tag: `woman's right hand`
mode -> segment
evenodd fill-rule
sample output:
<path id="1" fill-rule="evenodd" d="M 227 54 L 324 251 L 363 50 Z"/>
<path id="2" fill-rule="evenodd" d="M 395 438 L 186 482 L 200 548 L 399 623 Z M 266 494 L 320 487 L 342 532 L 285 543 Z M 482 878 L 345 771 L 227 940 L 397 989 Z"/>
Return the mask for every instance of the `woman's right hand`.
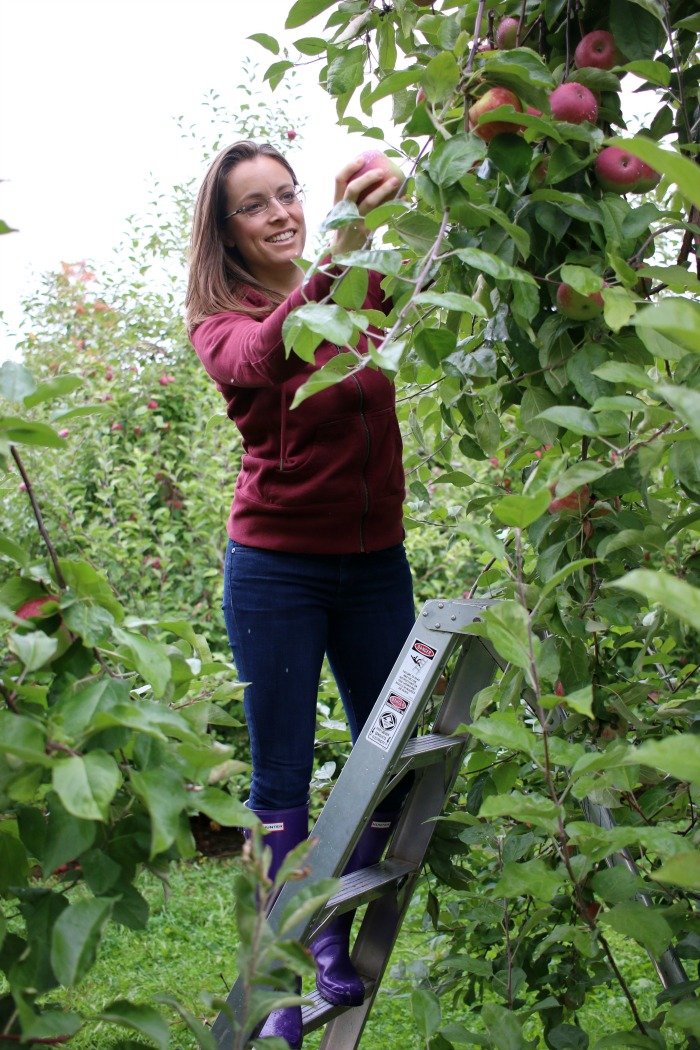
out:
<path id="1" fill-rule="evenodd" d="M 400 185 L 400 180 L 393 176 L 386 178 L 386 172 L 379 169 L 370 169 L 355 179 L 354 174 L 362 168 L 365 159 L 359 157 L 344 166 L 335 178 L 335 186 L 334 205 L 345 199 L 356 204 L 361 216 L 396 196 L 396 192 Z M 369 233 L 363 221 L 359 221 L 337 231 L 334 242 L 334 252 L 346 252 L 362 248 L 368 239 Z M 366 195 L 358 205 L 358 199 L 364 191 Z"/>

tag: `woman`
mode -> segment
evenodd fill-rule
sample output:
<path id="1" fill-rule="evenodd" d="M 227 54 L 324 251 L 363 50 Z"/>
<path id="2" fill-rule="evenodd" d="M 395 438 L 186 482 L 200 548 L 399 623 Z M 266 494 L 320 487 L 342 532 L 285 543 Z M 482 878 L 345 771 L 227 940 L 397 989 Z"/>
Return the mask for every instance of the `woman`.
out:
<path id="1" fill-rule="evenodd" d="M 281 326 L 291 311 L 307 302 L 327 301 L 339 271 L 317 272 L 307 281 L 296 261 L 303 253 L 306 231 L 298 180 L 286 159 L 272 146 L 238 141 L 218 155 L 206 175 L 195 206 L 187 299 L 188 332 L 197 354 L 227 402 L 228 414 L 241 434 L 244 451 L 227 528 L 223 610 L 239 678 L 249 683 L 243 696 L 253 762 L 249 806 L 262 821 L 273 856 L 272 876 L 288 851 L 307 836 L 309 783 L 312 775 L 317 692 L 325 653 L 336 680 L 355 741 L 415 620 L 411 579 L 402 541 L 403 467 L 393 384 L 376 368 L 368 367 L 291 408 L 295 393 L 311 374 L 343 349 L 321 341 L 312 365 L 284 349 Z M 312 943 L 319 990 L 332 1003 L 350 1005 L 363 1001 L 364 987 L 348 956 L 352 912 L 343 916 Z M 376 170 L 352 177 L 363 166 L 361 158 L 345 166 L 335 180 L 335 199 L 356 202 L 361 216 L 397 194 L 398 180 Z M 363 833 L 345 871 L 378 861 L 402 798 L 395 792 Z M 290 1047 L 301 1047 L 301 1010 L 297 1007 L 271 1013 L 261 1034 L 285 1037 Z M 336 233 L 335 253 L 362 248 L 368 233 L 361 221 Z M 389 312 L 378 274 L 370 273 L 364 307 Z M 362 334 L 355 350 L 366 354 L 367 340 Z"/>

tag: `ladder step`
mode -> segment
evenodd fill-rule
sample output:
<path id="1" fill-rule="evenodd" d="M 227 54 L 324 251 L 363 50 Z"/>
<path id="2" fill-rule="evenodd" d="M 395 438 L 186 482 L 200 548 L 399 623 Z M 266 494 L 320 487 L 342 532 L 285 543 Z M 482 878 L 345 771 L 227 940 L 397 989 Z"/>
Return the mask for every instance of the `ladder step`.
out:
<path id="1" fill-rule="evenodd" d="M 323 912 L 335 910 L 337 915 L 382 896 L 388 887 L 394 885 L 415 871 L 415 865 L 401 860 L 387 859 L 369 867 L 361 869 L 341 877 L 339 891 L 328 900 Z"/>
<path id="2" fill-rule="evenodd" d="M 304 992 L 305 997 L 313 1002 L 312 1006 L 302 1007 L 302 1022 L 304 1035 L 323 1026 L 331 1019 L 344 1013 L 353 1008 L 344 1006 L 335 1006 L 327 1002 L 314 987 L 313 991 Z M 365 979 L 365 999 L 373 992 L 375 982 Z"/>
<path id="3" fill-rule="evenodd" d="M 406 762 L 406 768 L 417 768 L 434 763 L 450 752 L 465 748 L 465 738 L 458 736 L 448 736 L 437 733 L 428 733 L 410 740 L 402 751 L 399 762 Z"/>

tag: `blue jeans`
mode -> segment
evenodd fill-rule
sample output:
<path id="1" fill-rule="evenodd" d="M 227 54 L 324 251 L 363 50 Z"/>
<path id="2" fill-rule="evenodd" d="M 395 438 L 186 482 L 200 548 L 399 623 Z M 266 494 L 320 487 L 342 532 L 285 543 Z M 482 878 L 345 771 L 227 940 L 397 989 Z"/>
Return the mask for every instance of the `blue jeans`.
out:
<path id="1" fill-rule="evenodd" d="M 234 660 L 240 680 L 250 683 L 245 689 L 244 706 L 250 739 L 252 771 L 249 805 L 254 809 L 287 809 L 307 804 L 313 765 L 317 696 L 323 660 L 327 653 L 355 742 L 415 621 L 411 576 L 403 544 L 369 554 L 330 555 L 296 554 L 254 548 L 229 541 L 225 559 L 223 611 Z"/>

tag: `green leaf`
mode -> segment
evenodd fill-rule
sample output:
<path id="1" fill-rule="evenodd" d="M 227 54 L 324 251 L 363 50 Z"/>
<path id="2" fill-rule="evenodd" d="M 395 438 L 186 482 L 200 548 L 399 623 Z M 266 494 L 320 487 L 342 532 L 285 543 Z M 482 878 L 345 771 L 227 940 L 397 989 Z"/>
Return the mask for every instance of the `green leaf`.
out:
<path id="1" fill-rule="evenodd" d="M 498 651 L 507 661 L 525 669 L 529 668 L 531 659 L 530 648 L 531 642 L 535 656 L 539 646 L 539 639 L 531 635 L 528 612 L 519 603 L 512 601 L 503 601 L 486 609 L 482 615 L 481 622 L 470 625 L 468 633 L 475 633 L 487 637 Z"/>
<path id="2" fill-rule="evenodd" d="M 486 154 L 486 144 L 478 137 L 461 133 L 445 141 L 440 142 L 431 153 L 428 165 L 428 171 L 432 180 L 439 186 L 448 187 L 452 185 L 468 173 L 473 165 L 484 158 Z"/>
<path id="3" fill-rule="evenodd" d="M 122 607 L 115 597 L 111 587 L 105 576 L 94 568 L 87 562 L 64 558 L 59 560 L 60 569 L 68 587 L 77 595 L 86 599 L 91 603 L 97 603 L 109 611 L 117 622 L 121 622 L 124 614 Z"/>
<path id="4" fill-rule="evenodd" d="M 590 719 L 594 717 L 592 706 L 593 697 L 592 686 L 589 684 L 573 692 L 566 694 L 559 699 L 563 705 Z"/>
<path id="5" fill-rule="evenodd" d="M 511 792 L 505 795 L 492 795 L 485 799 L 479 813 L 480 818 L 506 817 L 521 822 L 543 828 L 548 832 L 553 834 L 558 831 L 560 811 L 556 804 L 551 800 L 540 795 L 536 791 L 525 794 L 518 792 Z"/>
<path id="6" fill-rule="evenodd" d="M 309 21 L 335 3 L 335 0 L 295 0 L 287 16 L 285 24 L 285 28 L 290 29 L 297 28 Z"/>
<path id="7" fill-rule="evenodd" d="M 572 465 L 560 476 L 556 484 L 556 497 L 562 498 L 580 488 L 585 484 L 589 484 L 610 473 L 612 467 L 590 460 L 586 460 Z"/>
<path id="8" fill-rule="evenodd" d="M 625 2 L 627 0 L 615 0 L 610 6 L 610 15 L 608 27 L 614 37 L 618 47 L 625 57 L 631 60 L 640 59 L 653 59 L 665 34 L 655 15 L 643 9 L 651 0 L 642 0 L 641 4 Z"/>
<path id="9" fill-rule="evenodd" d="M 115 759 L 105 752 L 96 750 L 88 753 L 84 756 L 72 756 L 58 759 L 54 766 L 52 777 L 53 786 L 67 812 L 78 818 L 106 822 L 109 818 L 109 807 L 122 781 L 121 773 Z"/>
<path id="10" fill-rule="evenodd" d="M 286 319 L 283 326 L 283 336 L 286 349 L 293 349 L 292 345 L 287 341 L 292 321 L 300 323 L 306 328 L 330 342 L 342 346 L 349 342 L 353 333 L 353 325 L 346 311 L 342 307 L 332 304 L 308 303 L 293 311 Z"/>
<path id="11" fill-rule="evenodd" d="M 109 917 L 112 907 L 112 900 L 92 899 L 78 901 L 70 905 L 61 912 L 53 927 L 51 938 L 51 965 L 59 981 L 67 987 L 77 984 L 93 965 L 102 930 Z"/>
<path id="12" fill-rule="evenodd" d="M 631 73 L 640 78 L 658 86 L 668 87 L 670 83 L 670 71 L 667 65 L 661 62 L 650 60 L 637 60 L 625 64 L 620 67 L 623 71 Z"/>
<path id="13" fill-rule="evenodd" d="M 9 754 L 23 761 L 33 762 L 42 765 L 49 765 L 51 760 L 45 753 L 45 729 L 32 719 L 12 712 L 8 709 L 0 710 L 0 754 Z"/>
<path id="14" fill-rule="evenodd" d="M 280 49 L 278 41 L 273 37 L 264 33 L 257 33 L 249 36 L 246 38 L 256 42 L 269 51 L 274 54 L 278 54 Z"/>
<path id="15" fill-rule="evenodd" d="M 595 563 L 597 559 L 591 558 L 582 558 L 574 561 L 566 565 L 555 573 L 544 585 L 541 589 L 539 594 L 538 603 L 552 591 L 556 589 L 569 575 L 588 565 Z"/>
<path id="16" fill-rule="evenodd" d="M 689 387 L 675 386 L 667 383 L 665 384 L 655 384 L 653 389 L 655 393 L 666 400 L 676 411 L 680 417 L 689 427 L 696 437 L 700 438 L 700 392 Z"/>
<path id="17" fill-rule="evenodd" d="M 346 271 L 341 280 L 335 282 L 332 292 L 332 297 L 335 303 L 347 309 L 356 310 L 362 307 L 367 295 L 369 277 L 367 271 L 358 267 L 352 267 Z"/>
<path id="18" fill-rule="evenodd" d="M 603 288 L 602 295 L 604 306 L 604 319 L 606 324 L 613 332 L 617 332 L 631 321 L 637 311 L 637 305 L 631 293 L 625 288 L 617 286 Z"/>
<path id="19" fill-rule="evenodd" d="M 468 266 L 481 272 L 488 274 L 497 280 L 512 281 L 520 281 L 537 286 L 537 282 L 529 273 L 511 265 L 494 255 L 477 248 L 465 248 L 454 251 L 458 258 Z"/>
<path id="20" fill-rule="evenodd" d="M 668 774 L 679 780 L 694 783 L 700 783 L 700 737 L 690 733 L 675 733 L 658 740 L 646 741 L 639 746 L 630 749 L 625 759 L 626 764 L 643 764 Z"/>
<path id="21" fill-rule="evenodd" d="M 607 586 L 633 591 L 643 597 L 647 605 L 658 603 L 669 612 L 691 626 L 696 630 L 700 630 L 700 590 L 666 572 L 641 569 L 636 569 L 618 580 L 609 582 Z"/>
<path id="22" fill-rule="evenodd" d="M 641 309 L 637 312 L 634 322 L 643 341 L 648 329 L 660 333 L 684 349 L 700 353 L 700 304 L 689 299 L 669 297 Z"/>
<path id="23" fill-rule="evenodd" d="M 552 444 L 556 441 L 558 434 L 558 426 L 554 423 L 548 422 L 541 418 L 541 413 L 545 410 L 556 405 L 556 400 L 553 394 L 547 389 L 543 387 L 528 387 L 523 395 L 520 407 L 520 418 L 523 429 L 543 443 Z"/>
<path id="24" fill-rule="evenodd" d="M 494 504 L 491 511 L 500 521 L 507 525 L 521 529 L 525 528 L 537 520 L 547 511 L 551 498 L 549 490 L 545 488 L 532 496 L 518 495 L 507 495 Z"/>
<path id="25" fill-rule="evenodd" d="M 371 106 L 376 102 L 420 81 L 422 74 L 420 68 L 414 68 L 395 71 L 384 78 L 374 90 L 369 93 L 366 100 L 366 105 Z"/>
<path id="26" fill-rule="evenodd" d="M 421 79 L 428 100 L 433 103 L 438 103 L 450 98 L 459 82 L 462 73 L 453 53 L 445 50 L 432 57 L 423 71 Z"/>
<path id="27" fill-rule="evenodd" d="M 244 804 L 224 791 L 212 787 L 208 787 L 200 791 L 192 793 L 192 804 L 197 811 L 205 814 L 211 819 L 222 826 L 233 827 L 241 826 L 250 820 L 251 812 Z"/>
<path id="28" fill-rule="evenodd" d="M 293 410 L 309 397 L 316 393 L 329 388 L 346 379 L 358 367 L 358 356 L 350 351 L 331 358 L 320 368 L 314 371 L 306 381 L 296 390 L 291 406 Z"/>
<path id="29" fill-rule="evenodd" d="M 700 851 L 694 850 L 676 854 L 668 859 L 658 868 L 651 872 L 651 877 L 656 881 L 680 886 L 696 893 L 700 891 Z"/>
<path id="30" fill-rule="evenodd" d="M 189 800 L 180 776 L 173 770 L 160 767 L 140 773 L 132 769 L 130 773 L 131 784 L 136 795 L 142 800 L 148 811 L 151 819 L 151 844 L 150 855 L 151 859 L 161 853 L 165 852 L 175 841 L 180 831 L 180 814 L 188 808 Z"/>
<path id="31" fill-rule="evenodd" d="M 519 721 L 514 712 L 496 712 L 489 716 L 477 719 L 469 728 L 472 735 L 493 747 L 522 752 L 529 755 L 533 754 L 538 744 L 534 734 Z"/>
<path id="32" fill-rule="evenodd" d="M 0 417 L 0 438 L 12 443 L 53 448 L 60 448 L 65 447 L 65 442 L 52 427 L 40 422 L 30 422 L 19 418 L 9 417 Z"/>
<path id="33" fill-rule="evenodd" d="M 140 1035 L 152 1041 L 159 1050 L 168 1050 L 170 1043 L 170 1028 L 159 1012 L 154 1008 L 149 1006 L 136 1004 L 126 1000 L 115 1000 L 96 1016 L 102 1020 L 110 1022 L 135 1031 Z"/>
<path id="34" fill-rule="evenodd" d="M 700 169 L 696 163 L 677 152 L 665 149 L 649 138 L 641 135 L 628 139 L 615 137 L 606 141 L 606 145 L 616 146 L 626 150 L 641 159 L 655 170 L 676 184 L 681 194 L 697 207 L 700 207 Z"/>
<path id="35" fill-rule="evenodd" d="M 146 682 L 152 686 L 154 697 L 159 698 L 163 696 L 171 678 L 172 668 L 165 647 L 144 637 L 143 635 L 131 632 L 115 626 L 112 630 L 113 637 L 117 643 L 124 648 L 132 664 Z"/>
<path id="36" fill-rule="evenodd" d="M 685 999 L 672 1005 L 666 1012 L 664 1023 L 664 1028 L 668 1025 L 681 1028 L 687 1033 L 700 1038 L 700 1003 L 696 1000 Z"/>
<path id="37" fill-rule="evenodd" d="M 556 405 L 540 412 L 537 418 L 551 422 L 575 434 L 593 436 L 601 432 L 596 418 L 588 411 L 577 406 L 568 406 Z"/>
<path id="38" fill-rule="evenodd" d="M 372 270 L 382 274 L 395 276 L 400 273 L 403 263 L 402 255 L 399 251 L 387 250 L 361 250 L 347 253 L 339 253 L 334 255 L 334 259 L 339 265 Z M 344 283 L 346 277 L 337 283 Z M 371 214 L 375 214 L 376 209 Z"/>
<path id="39" fill-rule="evenodd" d="M 581 294 L 586 295 L 599 291 L 603 286 L 603 280 L 601 276 L 589 268 L 578 265 L 565 264 L 561 268 L 561 279 Z"/>
<path id="40" fill-rule="evenodd" d="M 37 384 L 33 376 L 23 365 L 18 362 L 6 360 L 0 366 L 0 396 L 10 401 L 17 402 L 23 401 L 25 397 L 29 396 L 36 390 Z"/>
<path id="41" fill-rule="evenodd" d="M 415 988 L 411 994 L 411 1005 L 414 1021 L 419 1032 L 425 1040 L 429 1040 L 439 1029 L 441 1022 L 441 1008 L 439 999 L 433 992 L 424 988 Z"/>
<path id="42" fill-rule="evenodd" d="M 493 888 L 493 895 L 499 897 L 526 897 L 530 896 L 545 902 L 549 902 L 559 890 L 564 878 L 563 874 L 558 874 L 545 864 L 543 860 L 538 858 L 521 862 L 511 861 L 504 864 L 498 881 Z"/>
<path id="43" fill-rule="evenodd" d="M 594 369 L 594 375 L 612 383 L 620 383 L 642 389 L 650 387 L 652 381 L 646 372 L 640 366 L 618 361 L 607 361 Z"/>
<path id="44" fill-rule="evenodd" d="M 41 631 L 35 631 L 27 633 L 10 633 L 7 638 L 7 643 L 10 650 L 15 653 L 22 663 L 26 671 L 34 671 L 43 666 L 52 659 L 58 649 L 58 639 Z"/>
<path id="45" fill-rule="evenodd" d="M 470 297 L 456 292 L 443 292 L 423 291 L 413 297 L 413 303 L 438 306 L 451 311 L 483 317 L 487 317 L 487 311 L 483 305 Z"/>
<path id="46" fill-rule="evenodd" d="M 63 397 L 83 385 L 84 381 L 80 376 L 69 374 L 64 374 L 42 383 L 30 394 L 24 397 L 24 404 L 27 409 L 54 398 Z"/>
<path id="47" fill-rule="evenodd" d="M 608 911 L 601 912 L 598 920 L 602 925 L 609 926 L 625 937 L 632 937 L 657 957 L 663 953 L 670 944 L 672 937 L 671 927 L 661 914 L 659 909 L 648 907 L 638 901 L 627 901 L 618 904 Z"/>
<path id="48" fill-rule="evenodd" d="M 27 852 L 21 842 L 13 835 L 0 830 L 0 892 L 5 892 L 10 886 L 20 886 L 26 884 L 26 878 L 29 867 Z M 0 924 L 0 933 L 3 928 Z"/>

